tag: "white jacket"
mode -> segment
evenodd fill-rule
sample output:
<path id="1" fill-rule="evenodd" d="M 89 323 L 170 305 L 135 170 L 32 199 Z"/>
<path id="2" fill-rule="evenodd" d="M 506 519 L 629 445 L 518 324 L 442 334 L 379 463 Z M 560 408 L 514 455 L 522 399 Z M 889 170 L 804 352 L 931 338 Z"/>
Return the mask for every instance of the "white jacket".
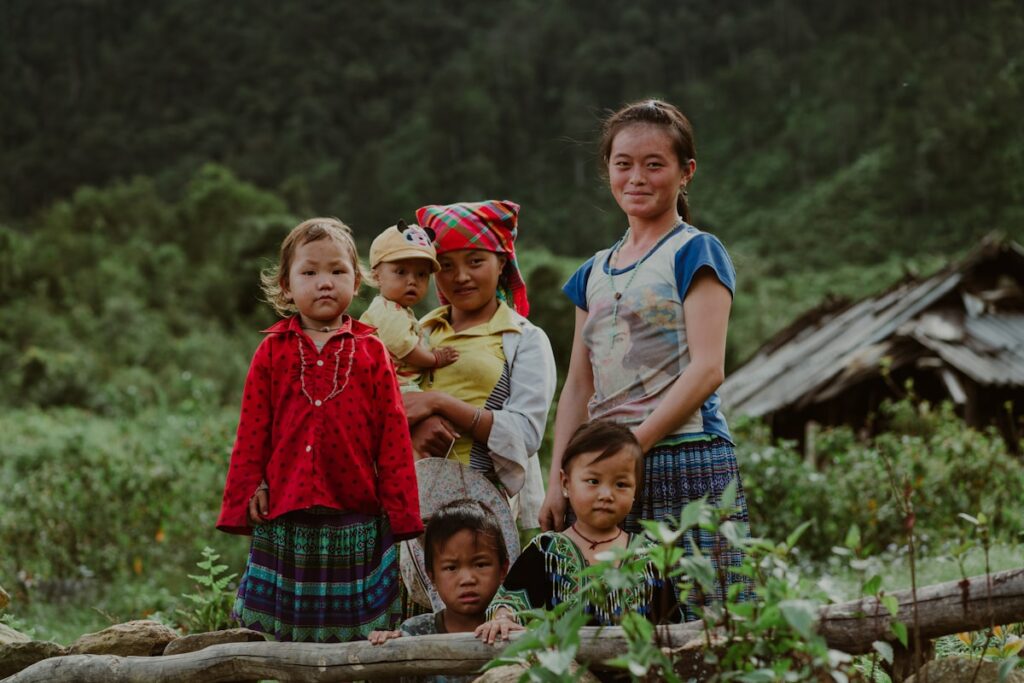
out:
<path id="1" fill-rule="evenodd" d="M 554 395 L 557 378 L 554 358 L 549 340 L 544 331 L 513 310 L 513 318 L 522 331 L 502 333 L 503 351 L 510 370 L 510 390 L 509 397 L 502 408 L 493 412 L 493 425 L 487 442 L 498 478 L 506 488 L 509 495 L 519 494 L 518 502 L 520 526 L 526 529 L 539 527 L 538 516 L 545 496 L 544 481 L 537 454 L 544 436 L 547 418 Z"/>

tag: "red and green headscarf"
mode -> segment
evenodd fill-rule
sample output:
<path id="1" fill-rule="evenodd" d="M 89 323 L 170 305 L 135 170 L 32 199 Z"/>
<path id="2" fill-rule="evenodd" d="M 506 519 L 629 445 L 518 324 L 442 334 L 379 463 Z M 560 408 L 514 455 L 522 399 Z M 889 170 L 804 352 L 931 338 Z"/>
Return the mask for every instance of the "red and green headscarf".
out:
<path id="1" fill-rule="evenodd" d="M 478 249 L 506 255 L 507 259 L 498 288 L 498 297 L 523 316 L 528 315 L 529 307 L 526 291 L 526 286 L 516 260 L 514 244 L 516 238 L 519 204 L 506 200 L 490 200 L 481 202 L 446 205 L 430 205 L 419 208 L 416 212 L 417 224 L 433 229 L 436 235 L 435 244 L 438 256 L 451 251 L 469 249 Z M 439 291 L 439 297 L 443 304 L 447 303 Z"/>

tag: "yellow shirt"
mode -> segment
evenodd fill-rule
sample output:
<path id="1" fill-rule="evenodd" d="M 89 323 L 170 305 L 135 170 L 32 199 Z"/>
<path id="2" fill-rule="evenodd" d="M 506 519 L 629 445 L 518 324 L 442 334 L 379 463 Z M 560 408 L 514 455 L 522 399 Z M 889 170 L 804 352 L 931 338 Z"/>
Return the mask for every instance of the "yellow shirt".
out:
<path id="1" fill-rule="evenodd" d="M 422 340 L 421 328 L 413 312 L 409 309 L 378 295 L 373 300 L 359 320 L 376 328 L 376 334 L 391 354 L 401 388 L 404 392 L 410 388 L 417 388 L 422 376 L 422 369 L 407 363 L 403 363 L 401 359 L 410 353 Z"/>
<path id="2" fill-rule="evenodd" d="M 426 315 L 419 323 L 429 335 L 429 343 L 432 348 L 443 345 L 455 348 L 459 353 L 459 359 L 452 365 L 426 373 L 421 385 L 424 390 L 441 391 L 476 407 L 482 407 L 500 379 L 506 361 L 502 343 L 502 333 L 521 331 L 512 318 L 511 310 L 505 303 L 501 302 L 489 322 L 456 332 L 452 329 L 450 321 L 450 306 L 443 306 Z M 463 464 L 469 464 L 472 439 L 467 435 L 456 441 L 452 454 Z"/>

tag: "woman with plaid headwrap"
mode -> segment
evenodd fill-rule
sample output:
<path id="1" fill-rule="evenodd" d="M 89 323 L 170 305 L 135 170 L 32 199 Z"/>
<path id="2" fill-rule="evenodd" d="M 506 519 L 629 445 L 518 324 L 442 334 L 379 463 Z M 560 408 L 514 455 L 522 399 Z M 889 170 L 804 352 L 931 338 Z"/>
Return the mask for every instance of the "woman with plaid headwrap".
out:
<path id="1" fill-rule="evenodd" d="M 424 206 L 415 212 L 420 226 L 434 230 L 439 271 L 435 276 L 439 299 L 443 305 L 420 320 L 432 348 L 440 344 L 458 349 L 459 359 L 448 367 L 435 369 L 422 380 L 423 391 L 404 395 L 415 450 L 419 456 L 452 457 L 484 474 L 511 499 L 522 529 L 536 528 L 544 492 L 538 454 L 556 384 L 554 357 L 546 334 L 526 319 L 529 309 L 525 283 L 518 267 L 514 246 L 519 206 L 511 201 L 491 200 L 482 202 Z"/>

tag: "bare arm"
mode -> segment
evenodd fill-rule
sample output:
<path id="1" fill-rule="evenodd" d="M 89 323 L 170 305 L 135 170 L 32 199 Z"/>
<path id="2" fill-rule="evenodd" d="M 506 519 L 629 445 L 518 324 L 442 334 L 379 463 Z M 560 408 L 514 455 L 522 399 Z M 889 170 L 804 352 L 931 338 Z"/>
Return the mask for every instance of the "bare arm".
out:
<path id="1" fill-rule="evenodd" d="M 568 372 L 557 406 L 554 429 L 551 466 L 547 494 L 540 513 L 541 530 L 562 530 L 564 526 L 565 501 L 561 491 L 560 475 L 562 455 L 567 444 L 575 430 L 588 419 L 588 403 L 594 392 L 593 374 L 588 351 L 582 337 L 582 331 L 589 313 L 577 307 L 574 336 Z"/>
<path id="2" fill-rule="evenodd" d="M 454 362 L 458 359 L 458 353 L 455 349 L 448 347 L 440 347 L 436 349 L 431 349 L 421 343 L 416 345 L 408 354 L 401 358 L 401 362 L 420 368 L 438 368 L 447 366 Z"/>
<path id="3" fill-rule="evenodd" d="M 724 380 L 724 364 L 728 321 L 732 300 L 729 290 L 706 268 L 696 273 L 683 303 L 684 316 L 691 362 L 662 399 L 657 407 L 634 431 L 645 452 L 666 436 L 673 433 L 686 418 L 694 413 Z"/>
<path id="4" fill-rule="evenodd" d="M 402 395 L 410 425 L 414 425 L 431 415 L 441 416 L 457 428 L 462 435 L 471 435 L 476 442 L 487 443 L 493 424 L 493 414 L 488 410 L 479 408 L 479 418 L 476 418 L 478 408 L 469 403 L 460 400 L 446 393 L 437 391 L 427 391 L 423 392 L 410 392 Z"/>

